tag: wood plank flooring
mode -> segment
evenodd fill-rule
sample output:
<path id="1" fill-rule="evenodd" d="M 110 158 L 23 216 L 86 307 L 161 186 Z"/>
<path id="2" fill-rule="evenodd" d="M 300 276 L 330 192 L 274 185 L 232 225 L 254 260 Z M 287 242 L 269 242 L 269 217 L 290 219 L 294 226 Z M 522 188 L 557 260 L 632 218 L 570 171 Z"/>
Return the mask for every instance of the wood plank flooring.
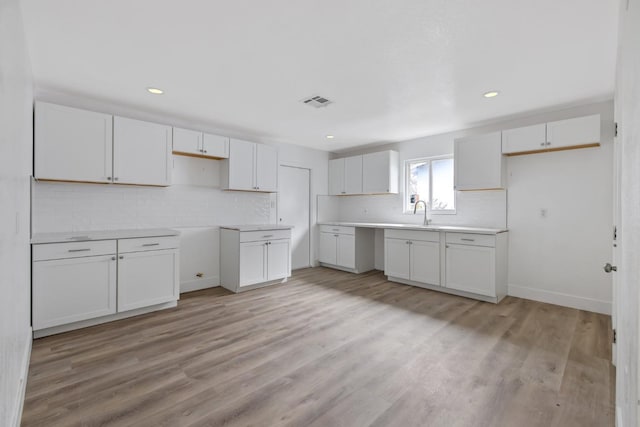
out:
<path id="1" fill-rule="evenodd" d="M 183 295 L 177 308 L 36 340 L 33 347 L 22 426 L 402 426 L 450 427 L 455 426 L 614 426 L 614 369 L 610 362 L 610 320 L 607 316 L 509 297 L 496 305 L 388 282 L 380 271 L 357 275 L 321 268 L 297 271 L 288 283 L 235 295 L 218 288 Z"/>

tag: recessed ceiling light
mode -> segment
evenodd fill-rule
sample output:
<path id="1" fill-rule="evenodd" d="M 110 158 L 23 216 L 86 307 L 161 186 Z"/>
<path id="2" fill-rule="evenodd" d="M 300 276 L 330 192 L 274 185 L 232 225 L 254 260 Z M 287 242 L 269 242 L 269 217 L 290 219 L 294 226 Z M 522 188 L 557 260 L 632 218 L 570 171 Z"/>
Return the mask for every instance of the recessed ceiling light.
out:
<path id="1" fill-rule="evenodd" d="M 485 93 L 482 95 L 486 98 L 491 98 L 495 97 L 499 95 L 499 92 L 497 91 L 490 91 Z"/>
<path id="2" fill-rule="evenodd" d="M 334 135 L 326 135 L 326 138 L 329 139 L 334 139 Z"/>
<path id="3" fill-rule="evenodd" d="M 158 88 L 152 87 L 148 87 L 147 90 L 149 93 L 159 95 L 164 93 L 164 91 Z"/>

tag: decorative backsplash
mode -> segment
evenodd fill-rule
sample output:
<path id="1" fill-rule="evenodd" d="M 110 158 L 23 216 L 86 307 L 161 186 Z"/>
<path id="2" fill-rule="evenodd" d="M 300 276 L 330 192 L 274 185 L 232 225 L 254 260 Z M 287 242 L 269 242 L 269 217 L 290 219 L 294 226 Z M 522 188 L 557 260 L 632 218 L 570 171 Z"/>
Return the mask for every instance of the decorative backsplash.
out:
<path id="1" fill-rule="evenodd" d="M 269 223 L 271 212 L 271 195 L 264 193 L 234 192 L 222 191 L 217 188 L 185 185 L 177 185 L 165 188 L 104 185 L 72 183 L 32 182 L 32 233 L 53 232 L 170 227 L 200 227 L 236 224 L 254 224 Z"/>

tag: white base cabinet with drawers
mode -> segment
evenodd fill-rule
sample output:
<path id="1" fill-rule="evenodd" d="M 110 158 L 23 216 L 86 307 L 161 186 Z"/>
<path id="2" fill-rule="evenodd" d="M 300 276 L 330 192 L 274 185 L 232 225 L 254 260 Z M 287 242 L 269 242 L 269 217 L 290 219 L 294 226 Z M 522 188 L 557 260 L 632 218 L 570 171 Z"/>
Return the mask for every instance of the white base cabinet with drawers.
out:
<path id="1" fill-rule="evenodd" d="M 286 281 L 291 275 L 291 252 L 290 247 L 291 229 L 283 229 L 245 231 L 222 228 L 220 232 L 220 263 L 221 285 L 225 288 L 234 292 L 238 292 L 262 286 Z"/>
<path id="2" fill-rule="evenodd" d="M 110 321 L 176 305 L 179 294 L 178 279 L 179 259 L 179 239 L 175 236 L 164 237 L 37 244 L 33 245 L 32 309 L 34 336 L 39 337 Z"/>
<path id="3" fill-rule="evenodd" d="M 362 273 L 374 269 L 375 261 L 374 257 L 375 245 L 375 230 L 355 227 L 320 225 L 319 248 L 319 261 L 321 265 L 355 273 Z"/>
<path id="4" fill-rule="evenodd" d="M 507 295 L 507 232 L 491 235 L 467 233 L 385 229 L 385 273 L 390 281 L 417 286 L 496 303 Z"/>

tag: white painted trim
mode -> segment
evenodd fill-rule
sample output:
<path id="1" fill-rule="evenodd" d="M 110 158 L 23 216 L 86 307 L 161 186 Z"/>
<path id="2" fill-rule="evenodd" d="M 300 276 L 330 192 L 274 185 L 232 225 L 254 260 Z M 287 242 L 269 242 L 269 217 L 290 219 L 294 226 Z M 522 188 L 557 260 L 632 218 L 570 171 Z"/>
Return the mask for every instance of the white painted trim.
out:
<path id="1" fill-rule="evenodd" d="M 135 316 L 165 309 L 172 308 L 177 306 L 177 301 L 171 301 L 169 302 L 118 313 L 114 314 L 67 324 L 56 326 L 35 331 L 34 334 L 34 338 L 39 338 L 69 331 L 88 327 L 123 319 Z"/>
<path id="2" fill-rule="evenodd" d="M 504 297 L 499 298 L 497 297 L 491 297 L 453 289 L 438 285 L 433 285 L 406 279 L 398 278 L 391 276 L 387 276 L 387 281 L 394 282 L 440 292 L 442 292 L 467 298 L 486 302 L 496 304 L 500 302 Z"/>
<path id="3" fill-rule="evenodd" d="M 32 327 L 28 327 L 27 330 L 26 344 L 24 352 L 19 380 L 19 387 L 15 403 L 13 407 L 15 411 L 11 419 L 13 420 L 11 426 L 20 427 L 26 390 L 32 345 L 33 337 Z"/>
<path id="4" fill-rule="evenodd" d="M 180 294 L 190 292 L 210 288 L 216 287 L 220 286 L 220 280 L 218 276 L 214 276 L 209 278 L 199 279 L 182 282 L 180 284 Z"/>
<path id="5" fill-rule="evenodd" d="M 609 315 L 611 314 L 611 301 L 604 301 L 567 294 L 515 285 L 509 284 L 508 291 L 508 295 L 521 298 L 578 309 L 598 313 Z"/>

